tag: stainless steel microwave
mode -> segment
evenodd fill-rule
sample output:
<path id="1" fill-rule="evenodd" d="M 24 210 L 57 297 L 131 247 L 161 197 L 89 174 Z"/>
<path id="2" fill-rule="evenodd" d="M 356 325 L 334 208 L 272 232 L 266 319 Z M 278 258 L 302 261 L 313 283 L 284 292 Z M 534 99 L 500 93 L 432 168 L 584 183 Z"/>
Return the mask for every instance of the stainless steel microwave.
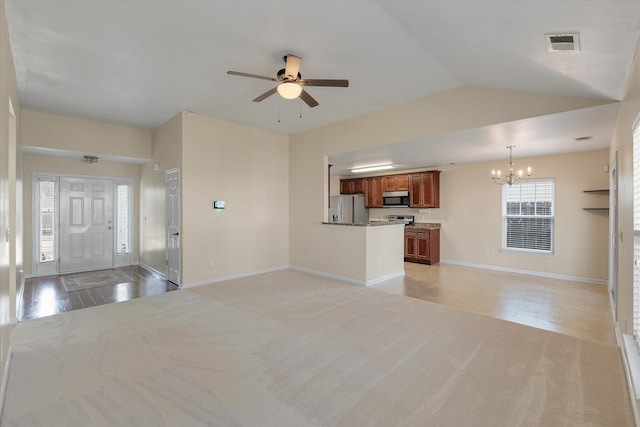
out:
<path id="1" fill-rule="evenodd" d="M 409 197 L 409 191 L 396 191 L 394 192 L 383 192 L 383 207 L 409 207 L 410 202 Z"/>

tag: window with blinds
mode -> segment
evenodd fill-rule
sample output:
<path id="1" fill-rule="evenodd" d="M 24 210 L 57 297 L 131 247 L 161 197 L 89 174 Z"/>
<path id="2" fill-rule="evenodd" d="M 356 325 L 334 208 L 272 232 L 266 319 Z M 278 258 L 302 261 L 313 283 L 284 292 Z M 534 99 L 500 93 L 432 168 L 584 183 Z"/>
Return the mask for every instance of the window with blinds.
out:
<path id="1" fill-rule="evenodd" d="M 116 188 L 116 254 L 126 254 L 130 252 L 130 226 L 129 222 L 130 202 L 130 185 L 122 183 L 117 183 Z"/>
<path id="2" fill-rule="evenodd" d="M 640 123 L 635 125 L 633 132 L 633 189 L 634 199 L 633 220 L 634 240 L 633 295 L 633 334 L 637 343 L 640 344 L 640 250 Z"/>
<path id="3" fill-rule="evenodd" d="M 554 179 L 537 179 L 514 185 L 503 185 L 503 249 L 550 254 L 553 253 L 554 231 Z"/>
<path id="4" fill-rule="evenodd" d="M 54 249 L 56 244 L 55 239 L 55 180 L 39 180 L 39 193 L 40 197 L 39 204 L 39 229 L 38 233 L 40 254 L 39 262 L 49 262 L 54 261 L 55 257 Z"/>

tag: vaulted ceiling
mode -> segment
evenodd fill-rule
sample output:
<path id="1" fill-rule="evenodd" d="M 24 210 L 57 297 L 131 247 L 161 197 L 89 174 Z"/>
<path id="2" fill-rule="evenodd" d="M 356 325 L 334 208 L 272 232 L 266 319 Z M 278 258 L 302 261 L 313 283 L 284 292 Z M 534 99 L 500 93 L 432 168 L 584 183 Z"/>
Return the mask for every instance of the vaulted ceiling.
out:
<path id="1" fill-rule="evenodd" d="M 640 30 L 640 1 L 546 1 L 532 0 L 510 1 L 383 1 L 260 1 L 188 0 L 140 1 L 5 0 L 22 107 L 148 129 L 155 128 L 183 109 L 288 135 L 311 129 L 462 86 L 476 86 L 567 95 L 621 101 Z M 308 91 L 320 104 L 313 109 L 298 100 L 284 100 L 276 94 L 259 103 L 251 100 L 275 86 L 275 82 L 227 75 L 230 69 L 274 78 L 288 52 L 302 57 L 302 78 L 349 79 L 349 88 L 307 87 Z M 592 149 L 608 147 L 607 132 L 612 129 L 616 113 L 598 114 L 597 110 L 573 118 L 577 124 L 589 122 L 599 136 Z M 580 53 L 549 53 L 545 33 L 579 33 Z M 542 133 L 564 132 L 573 137 L 582 135 L 583 129 L 568 129 L 567 118 L 547 120 Z M 490 138 L 491 130 L 483 129 L 475 137 Z M 445 155 L 441 162 L 456 161 Z M 489 159 L 487 152 L 478 158 Z"/>

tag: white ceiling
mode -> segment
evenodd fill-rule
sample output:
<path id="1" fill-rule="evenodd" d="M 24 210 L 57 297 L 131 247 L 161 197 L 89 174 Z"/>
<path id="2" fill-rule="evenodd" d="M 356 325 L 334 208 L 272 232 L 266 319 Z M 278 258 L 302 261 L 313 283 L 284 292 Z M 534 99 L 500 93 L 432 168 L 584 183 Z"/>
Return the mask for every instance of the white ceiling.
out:
<path id="1" fill-rule="evenodd" d="M 629 1 L 524 1 L 448 1 L 273 1 L 171 0 L 157 1 L 5 0 L 22 107 L 137 127 L 153 129 L 183 109 L 276 132 L 293 134 L 461 86 L 478 86 L 621 100 L 640 29 L 640 0 Z M 427 141 L 416 141 L 361 153 L 350 153 L 331 159 L 344 169 L 358 162 L 374 162 L 385 156 L 408 166 L 417 151 L 429 154 L 422 166 L 505 158 L 505 147 L 517 139 L 519 156 L 607 148 L 615 118 L 613 105 L 550 118 L 540 118 L 465 132 Z M 227 69 L 273 77 L 284 64 L 282 58 L 287 52 L 303 57 L 301 73 L 304 78 L 350 79 L 350 88 L 309 87 L 308 91 L 321 105 L 311 109 L 297 100 L 289 101 L 274 95 L 259 104 L 250 100 L 274 86 L 273 82 L 227 75 Z M 548 53 L 544 33 L 580 32 L 581 53 Z M 572 143 L 574 136 L 593 135 L 592 146 Z"/>

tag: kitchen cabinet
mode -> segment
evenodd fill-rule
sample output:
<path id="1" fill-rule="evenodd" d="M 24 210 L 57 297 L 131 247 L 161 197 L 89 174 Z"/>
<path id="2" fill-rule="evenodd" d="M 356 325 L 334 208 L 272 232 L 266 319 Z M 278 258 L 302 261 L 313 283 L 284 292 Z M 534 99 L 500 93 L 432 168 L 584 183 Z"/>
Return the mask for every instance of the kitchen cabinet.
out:
<path id="1" fill-rule="evenodd" d="M 430 265 L 438 263 L 440 258 L 440 229 L 416 229 L 408 227 L 405 230 L 405 247 L 404 260 L 407 262 L 421 263 Z"/>
<path id="2" fill-rule="evenodd" d="M 366 198 L 366 208 L 379 208 L 383 207 L 383 201 L 382 196 L 384 192 L 395 191 L 410 191 L 410 207 L 415 208 L 439 208 L 439 179 L 440 171 L 428 171 L 411 174 L 402 174 L 340 180 L 340 194 L 346 195 L 355 194 L 364 194 Z"/>
<path id="3" fill-rule="evenodd" d="M 365 195 L 366 199 L 365 208 L 379 208 L 383 207 L 383 197 L 382 197 L 384 182 L 384 177 L 379 177 L 365 178 Z"/>
<path id="4" fill-rule="evenodd" d="M 415 208 L 439 208 L 439 177 L 440 171 L 429 171 L 410 175 L 410 207 Z"/>
<path id="5" fill-rule="evenodd" d="M 409 191 L 409 175 L 389 175 L 383 177 L 383 192 L 404 191 Z"/>
<path id="6" fill-rule="evenodd" d="M 364 194 L 365 190 L 364 186 L 365 184 L 365 180 L 361 178 L 356 179 L 344 179 L 340 180 L 340 194 Z"/>

